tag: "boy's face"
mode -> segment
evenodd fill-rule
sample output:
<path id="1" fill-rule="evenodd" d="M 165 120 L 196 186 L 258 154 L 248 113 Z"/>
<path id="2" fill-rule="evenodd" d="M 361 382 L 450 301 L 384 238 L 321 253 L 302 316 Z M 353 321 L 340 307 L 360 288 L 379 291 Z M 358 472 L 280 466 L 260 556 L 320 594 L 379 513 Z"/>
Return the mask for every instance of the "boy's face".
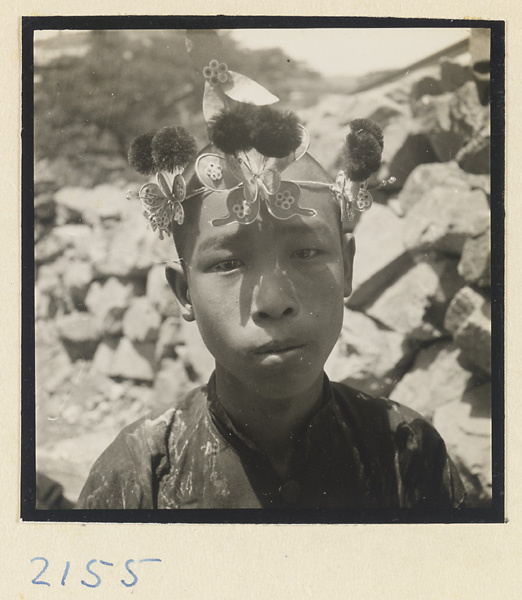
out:
<path id="1" fill-rule="evenodd" d="M 185 318 L 195 318 L 205 344 L 216 359 L 217 369 L 223 369 L 246 388 L 268 398 L 287 398 L 306 391 L 321 377 L 324 364 L 338 337 L 342 324 L 344 306 L 343 300 L 351 291 L 351 275 L 354 246 L 349 237 L 342 236 L 338 213 L 335 209 L 329 191 L 313 191 L 302 189 L 301 204 L 317 211 L 316 217 L 293 217 L 284 221 L 275 219 L 269 215 L 263 202 L 260 215 L 254 223 L 247 225 L 231 224 L 213 228 L 209 221 L 223 216 L 226 211 L 222 194 L 212 194 L 197 202 L 201 206 L 188 207 L 184 246 L 185 272 L 168 278 L 185 310 Z"/>

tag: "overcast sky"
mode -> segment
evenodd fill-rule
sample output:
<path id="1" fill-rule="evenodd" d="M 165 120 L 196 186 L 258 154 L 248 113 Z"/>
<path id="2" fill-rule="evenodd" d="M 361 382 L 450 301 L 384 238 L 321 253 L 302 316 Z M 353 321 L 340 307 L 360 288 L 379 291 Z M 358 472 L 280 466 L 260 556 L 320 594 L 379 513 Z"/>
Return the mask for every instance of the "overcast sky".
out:
<path id="1" fill-rule="evenodd" d="M 437 51 L 469 37 L 469 29 L 459 28 L 405 28 L 367 29 L 332 29 L 277 29 L 231 30 L 234 38 L 246 48 L 259 48 L 280 46 L 292 58 L 305 61 L 315 69 L 328 76 L 343 75 L 361 75 L 372 71 L 399 68 L 406 66 Z"/>
<path id="2" fill-rule="evenodd" d="M 368 29 L 325 28 L 321 29 L 241 29 L 229 30 L 234 38 L 245 48 L 281 47 L 290 58 L 304 61 L 312 67 L 326 76 L 345 75 L 359 75 L 374 71 L 405 67 L 422 58 L 468 37 L 470 30 L 463 28 L 380 28 Z M 35 31 L 35 39 L 42 39 L 56 35 L 57 31 Z"/>

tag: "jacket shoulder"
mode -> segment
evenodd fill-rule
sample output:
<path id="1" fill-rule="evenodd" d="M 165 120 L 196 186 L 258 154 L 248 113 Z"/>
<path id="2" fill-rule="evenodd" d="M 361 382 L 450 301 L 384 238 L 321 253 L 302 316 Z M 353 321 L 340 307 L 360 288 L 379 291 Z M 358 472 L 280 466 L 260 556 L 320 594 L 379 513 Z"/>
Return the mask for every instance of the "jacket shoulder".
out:
<path id="1" fill-rule="evenodd" d="M 464 488 L 457 471 L 447 452 L 445 444 L 438 432 L 423 416 L 406 406 L 386 398 L 372 396 L 349 387 L 343 384 L 331 384 L 336 394 L 350 410 L 351 416 L 359 430 L 363 432 L 366 443 L 372 450 L 382 457 L 381 461 L 395 472 L 400 507 L 458 507 L 464 503 L 466 496 Z"/>
<path id="2" fill-rule="evenodd" d="M 168 440 L 184 413 L 190 413 L 202 388 L 197 388 L 186 396 L 180 404 L 175 407 L 157 410 L 125 427 L 94 463 L 76 505 L 77 509 L 150 509 L 155 508 L 154 490 L 158 473 L 168 468 L 169 459 Z"/>

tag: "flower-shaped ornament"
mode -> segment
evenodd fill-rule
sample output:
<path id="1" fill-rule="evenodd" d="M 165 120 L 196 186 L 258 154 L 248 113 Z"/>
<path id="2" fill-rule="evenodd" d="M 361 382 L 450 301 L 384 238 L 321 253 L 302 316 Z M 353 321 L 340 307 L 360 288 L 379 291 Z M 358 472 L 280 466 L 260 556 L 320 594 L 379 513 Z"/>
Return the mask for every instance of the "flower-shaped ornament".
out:
<path id="1" fill-rule="evenodd" d="M 227 64 L 222 62 L 220 64 L 217 60 L 213 59 L 203 70 L 203 74 L 205 78 L 212 87 L 216 87 L 227 82 L 229 78 L 228 69 Z"/>

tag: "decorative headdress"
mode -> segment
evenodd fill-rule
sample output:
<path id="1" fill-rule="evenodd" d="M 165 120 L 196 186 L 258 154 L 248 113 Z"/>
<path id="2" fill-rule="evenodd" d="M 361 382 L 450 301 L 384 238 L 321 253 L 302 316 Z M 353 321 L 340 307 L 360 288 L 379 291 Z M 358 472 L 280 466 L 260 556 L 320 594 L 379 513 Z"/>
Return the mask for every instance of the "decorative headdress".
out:
<path id="1" fill-rule="evenodd" d="M 284 180 L 284 170 L 305 155 L 309 146 L 309 134 L 292 112 L 283 113 L 268 106 L 278 101 L 277 97 L 249 78 L 230 70 L 222 59 L 223 47 L 215 31 L 187 30 L 187 48 L 196 70 L 204 79 L 203 113 L 208 127 L 209 138 L 217 152 L 204 152 L 197 157 L 194 167 L 198 183 L 188 195 L 183 172 L 196 156 L 195 139 L 181 127 L 167 127 L 156 133 L 147 133 L 137 137 L 130 146 L 129 163 L 144 176 L 156 173 L 156 183 L 146 183 L 137 193 L 129 192 L 126 197 L 139 199 L 153 230 L 158 230 L 161 240 L 164 233 L 170 235 L 173 221 L 181 225 L 184 219 L 183 202 L 193 197 L 214 192 L 226 194 L 227 215 L 212 221 L 213 227 L 235 222 L 249 225 L 258 215 L 263 201 L 272 217 L 285 220 L 294 216 L 313 217 L 317 212 L 300 204 L 301 186 L 328 188 L 341 207 L 341 220 L 354 220 L 356 212 L 368 211 L 373 201 L 367 186 L 368 178 L 380 168 L 383 145 L 382 131 L 376 123 L 367 119 L 356 119 L 350 122 L 343 150 L 343 167 L 334 182 Z"/>

